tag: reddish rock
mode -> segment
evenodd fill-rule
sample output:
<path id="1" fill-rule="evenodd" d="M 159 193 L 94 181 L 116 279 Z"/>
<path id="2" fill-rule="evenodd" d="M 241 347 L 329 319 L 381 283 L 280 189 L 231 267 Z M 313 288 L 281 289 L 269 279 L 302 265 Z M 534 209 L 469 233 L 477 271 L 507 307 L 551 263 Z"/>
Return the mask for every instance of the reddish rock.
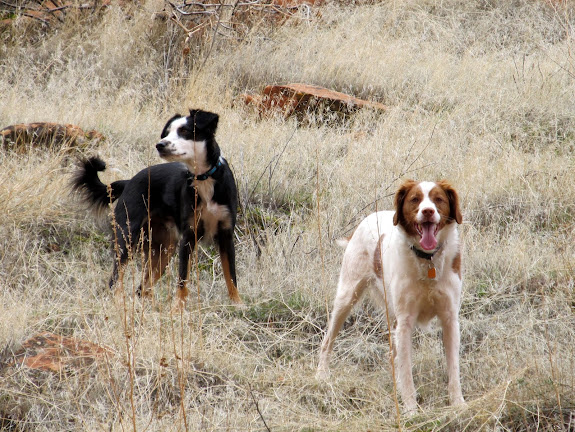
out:
<path id="1" fill-rule="evenodd" d="M 5 11 L 22 19 L 40 22 L 44 25 L 48 26 L 57 21 L 64 22 L 66 14 L 70 10 L 82 10 L 88 13 L 92 13 L 98 9 L 107 7 L 111 4 L 112 0 L 96 0 L 82 4 L 78 4 L 68 0 L 22 0 L 15 2 L 4 2 Z M 7 18 L 0 21 L 0 28 L 11 25 L 15 22 L 15 18 Z M 116 0 L 116 3 L 122 5 L 128 0 Z"/>
<path id="2" fill-rule="evenodd" d="M 346 114 L 351 113 L 363 108 L 367 108 L 379 110 L 386 110 L 385 105 L 375 102 L 364 100 L 339 92 L 316 86 L 296 83 L 285 85 L 272 85 L 265 87 L 262 95 L 244 95 L 244 101 L 248 104 L 256 105 L 262 114 L 279 112 L 286 116 L 298 113 L 306 113 L 312 111 L 324 110 Z"/>
<path id="3" fill-rule="evenodd" d="M 112 350 L 90 342 L 69 337 L 62 336 L 47 332 L 43 332 L 34 336 L 23 343 L 22 347 L 15 355 L 15 359 L 14 364 L 19 364 L 29 368 L 55 372 L 63 372 L 82 368 L 90 365 L 99 360 L 105 360 L 106 356 L 113 356 Z"/>
<path id="4" fill-rule="evenodd" d="M 35 122 L 37 123 L 21 124 L 12 125 L 0 130 L 0 148 L 9 149 L 13 150 L 19 153 L 23 153 L 31 148 L 38 147 L 42 147 L 56 150 L 77 147 L 83 147 L 92 141 L 96 142 L 104 140 L 104 136 L 95 130 L 85 131 L 77 126 L 69 124 L 62 124 L 43 122 Z"/>
<path id="5" fill-rule="evenodd" d="M 64 11 L 68 6 L 64 2 L 56 0 L 44 0 L 41 5 L 45 12 L 58 19 L 61 20 L 64 18 Z"/>

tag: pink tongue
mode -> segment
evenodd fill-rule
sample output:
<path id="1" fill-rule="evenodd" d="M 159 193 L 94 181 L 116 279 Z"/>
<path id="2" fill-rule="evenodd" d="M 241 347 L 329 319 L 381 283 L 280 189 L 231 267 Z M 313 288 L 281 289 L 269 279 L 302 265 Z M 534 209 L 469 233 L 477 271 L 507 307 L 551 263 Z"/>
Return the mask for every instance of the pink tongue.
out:
<path id="1" fill-rule="evenodd" d="M 422 236 L 420 242 L 421 247 L 425 250 L 432 250 L 436 248 L 437 244 L 437 240 L 435 236 L 435 224 L 429 223 L 424 223 L 421 225 L 422 231 Z"/>

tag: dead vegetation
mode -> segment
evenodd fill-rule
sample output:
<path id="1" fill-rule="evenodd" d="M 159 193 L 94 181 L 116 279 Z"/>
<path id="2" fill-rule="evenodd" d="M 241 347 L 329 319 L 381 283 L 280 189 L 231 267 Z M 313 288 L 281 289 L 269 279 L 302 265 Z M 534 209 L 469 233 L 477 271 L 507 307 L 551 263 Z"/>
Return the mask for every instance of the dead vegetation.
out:
<path id="1" fill-rule="evenodd" d="M 128 269 L 119 298 L 105 291 L 112 263 L 107 221 L 95 222 L 70 192 L 71 156 L 56 149 L 0 150 L 0 430 L 240 430 L 569 431 L 575 429 L 575 259 L 574 236 L 575 62 L 572 55 L 575 12 L 571 3 L 536 1 L 481 1 L 335 2 L 295 7 L 266 2 L 234 2 L 236 12 L 224 18 L 225 2 L 170 3 L 153 0 L 122 5 L 114 2 L 87 17 L 70 12 L 65 20 L 35 31 L 18 19 L 0 34 L 0 126 L 46 122 L 75 125 L 104 134 L 106 141 L 87 144 L 86 153 L 97 153 L 108 163 L 105 180 L 125 179 L 151 163 L 161 163 L 153 148 L 166 119 L 195 106 L 221 114 L 217 138 L 237 177 L 241 204 L 237 234 L 238 282 L 246 308 L 229 307 L 216 252 L 202 248 L 193 276 L 192 299 L 181 315 L 170 311 L 176 271 L 172 267 L 149 302 L 133 296 L 143 271 L 139 262 Z M 399 180 L 408 177 L 423 179 L 449 178 L 458 188 L 464 210 L 464 294 L 461 317 L 462 340 L 461 375 L 467 407 L 457 410 L 447 407 L 443 354 L 438 329 L 414 335 L 414 375 L 423 410 L 412 418 L 396 418 L 385 317 L 366 303 L 357 306 L 336 344 L 333 379 L 325 384 L 314 380 L 316 359 L 335 289 L 342 252 L 333 240 L 349 233 L 365 214 L 388 207 Z M 274 84 L 309 83 L 385 104 L 385 112 L 361 110 L 342 120 L 319 111 L 308 124 L 280 116 L 260 117 L 240 103 L 242 95 Z M 104 347 L 114 354 L 70 362 L 60 371 L 38 370 L 16 362 L 29 339 L 43 332 Z"/>

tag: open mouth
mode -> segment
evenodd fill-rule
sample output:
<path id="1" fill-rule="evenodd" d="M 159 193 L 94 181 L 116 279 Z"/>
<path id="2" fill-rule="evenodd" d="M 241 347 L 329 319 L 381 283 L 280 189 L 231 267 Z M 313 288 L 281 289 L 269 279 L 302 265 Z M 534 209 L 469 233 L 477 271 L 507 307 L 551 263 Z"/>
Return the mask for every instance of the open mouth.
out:
<path id="1" fill-rule="evenodd" d="M 438 243 L 437 238 L 437 234 L 439 230 L 439 225 L 431 222 L 425 222 L 421 224 L 415 224 L 415 228 L 420 236 L 420 246 L 425 250 L 432 250 L 436 249 Z"/>

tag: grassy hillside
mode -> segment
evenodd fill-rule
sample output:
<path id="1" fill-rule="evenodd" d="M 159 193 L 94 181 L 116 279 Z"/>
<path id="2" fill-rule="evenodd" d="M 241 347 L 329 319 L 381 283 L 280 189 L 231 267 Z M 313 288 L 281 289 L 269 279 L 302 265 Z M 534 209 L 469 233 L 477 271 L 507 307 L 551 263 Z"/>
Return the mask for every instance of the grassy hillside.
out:
<path id="1" fill-rule="evenodd" d="M 0 149 L 0 419 L 0 430 L 300 431 L 348 430 L 499 431 L 575 431 L 575 68 L 574 45 L 575 7 L 562 1 L 414 0 L 403 2 L 329 2 L 320 8 L 294 10 L 282 24 L 260 11 L 233 32 L 213 23 L 187 40 L 180 25 L 157 17 L 165 3 L 150 0 L 122 8 L 115 6 L 92 13 L 69 12 L 65 20 L 45 28 L 21 19 L 0 32 L 0 126 L 35 121 L 70 123 L 102 132 L 108 140 L 80 152 L 99 155 L 107 162 L 106 181 L 129 177 L 150 164 L 161 163 L 154 146 L 165 121 L 175 113 L 198 107 L 221 114 L 217 138 L 237 177 L 241 204 L 237 234 L 238 282 L 247 307 L 238 310 L 229 304 L 217 252 L 202 248 L 189 303 L 181 314 L 170 311 L 176 273 L 174 264 L 156 289 L 153 301 L 142 301 L 131 294 L 141 277 L 140 266 L 130 266 L 120 298 L 114 298 L 106 289 L 112 263 L 106 220 L 97 220 L 69 190 L 76 154 L 38 149 L 22 154 Z M 414 336 L 414 376 L 424 409 L 412 418 L 397 417 L 384 314 L 367 302 L 356 307 L 335 345 L 332 381 L 318 383 L 314 378 L 317 356 L 336 286 L 342 252 L 335 242 L 372 211 L 391 208 L 393 192 L 404 178 L 449 179 L 459 190 L 463 205 L 464 279 L 461 367 L 466 408 L 452 409 L 447 404 L 445 364 L 439 329 Z M 292 118 L 261 117 L 242 102 L 242 92 L 260 92 L 265 85 L 304 81 L 386 104 L 386 113 L 363 111 L 348 119 L 317 117 L 302 125 Z M 105 360 L 56 373 L 9 365 L 24 341 L 43 330 L 90 341 L 111 349 Z"/>

